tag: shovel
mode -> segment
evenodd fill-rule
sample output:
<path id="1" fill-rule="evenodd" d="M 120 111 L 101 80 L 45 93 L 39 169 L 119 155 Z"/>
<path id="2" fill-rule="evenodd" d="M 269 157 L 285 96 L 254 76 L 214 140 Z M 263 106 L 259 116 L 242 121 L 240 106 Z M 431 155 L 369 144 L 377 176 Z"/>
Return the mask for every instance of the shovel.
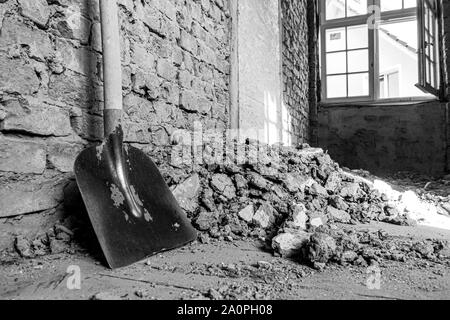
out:
<path id="1" fill-rule="evenodd" d="M 127 266 L 155 254 L 182 246 L 194 240 L 197 234 L 171 192 L 155 164 L 141 151 L 133 147 L 123 145 L 123 132 L 121 124 L 122 112 L 122 90 L 120 49 L 117 5 L 115 0 L 100 0 L 103 52 L 104 92 L 104 125 L 105 141 L 99 146 L 84 150 L 76 159 L 74 169 L 77 183 L 95 232 L 108 264 L 112 269 Z"/>

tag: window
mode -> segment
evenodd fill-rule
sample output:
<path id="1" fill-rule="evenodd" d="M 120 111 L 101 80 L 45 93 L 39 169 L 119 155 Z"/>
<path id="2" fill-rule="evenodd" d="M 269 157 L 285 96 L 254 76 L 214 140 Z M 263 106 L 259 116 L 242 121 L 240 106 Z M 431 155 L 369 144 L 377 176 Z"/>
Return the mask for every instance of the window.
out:
<path id="1" fill-rule="evenodd" d="M 321 0 L 321 72 L 323 95 L 323 102 L 376 101 L 387 99 L 420 99 L 438 96 L 440 88 L 438 22 L 439 2 L 431 0 Z"/>

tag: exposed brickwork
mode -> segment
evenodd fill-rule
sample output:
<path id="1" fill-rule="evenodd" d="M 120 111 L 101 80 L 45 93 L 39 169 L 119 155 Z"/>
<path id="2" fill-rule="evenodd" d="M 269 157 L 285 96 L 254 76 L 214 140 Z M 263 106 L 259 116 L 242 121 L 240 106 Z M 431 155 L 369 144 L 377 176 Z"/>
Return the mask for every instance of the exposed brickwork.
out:
<path id="1" fill-rule="evenodd" d="M 308 3 L 304 0 L 281 0 L 283 43 L 282 57 L 283 71 L 283 96 L 285 105 L 287 106 L 292 117 L 292 129 L 293 136 L 298 140 L 292 142 L 309 142 L 309 61 L 308 30 L 307 11 Z"/>
<path id="2" fill-rule="evenodd" d="M 98 0 L 2 0 L 0 6 L 0 218 L 54 209 L 63 202 L 62 189 L 73 179 L 72 166 L 76 155 L 88 144 L 102 139 L 102 112 L 103 106 L 102 85 L 101 42 Z M 229 98 L 228 94 L 229 64 L 229 9 L 227 0 L 119 0 L 120 11 L 126 141 L 148 149 L 153 146 L 168 144 L 170 135 L 177 129 L 191 129 L 195 120 L 201 121 L 205 129 L 222 129 L 227 126 Z"/>

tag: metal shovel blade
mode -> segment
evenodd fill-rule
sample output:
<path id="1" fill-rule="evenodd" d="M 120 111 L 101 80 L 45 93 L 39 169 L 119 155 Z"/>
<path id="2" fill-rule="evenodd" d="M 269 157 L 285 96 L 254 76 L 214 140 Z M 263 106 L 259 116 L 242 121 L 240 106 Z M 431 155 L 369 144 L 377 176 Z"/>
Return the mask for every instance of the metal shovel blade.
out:
<path id="1" fill-rule="evenodd" d="M 84 150 L 77 158 L 75 164 L 75 175 L 92 224 L 109 266 L 114 269 L 130 265 L 157 253 L 180 247 L 194 240 L 197 235 L 185 214 L 178 204 L 154 163 L 141 151 L 133 147 L 122 145 L 122 129 L 117 129 L 100 147 L 94 147 Z"/>

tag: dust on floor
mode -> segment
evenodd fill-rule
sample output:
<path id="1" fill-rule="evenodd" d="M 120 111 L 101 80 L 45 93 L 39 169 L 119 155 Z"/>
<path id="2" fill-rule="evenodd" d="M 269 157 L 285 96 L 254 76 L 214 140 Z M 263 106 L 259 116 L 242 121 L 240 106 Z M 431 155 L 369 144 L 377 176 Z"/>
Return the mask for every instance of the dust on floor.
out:
<path id="1" fill-rule="evenodd" d="M 262 299 L 387 299 L 391 300 L 412 299 L 448 299 L 450 295 L 450 269 L 448 263 L 440 261 L 432 261 L 410 258 L 405 263 L 382 259 L 375 269 L 335 264 L 329 265 L 322 273 L 292 260 L 274 257 L 272 253 L 266 250 L 263 243 L 254 240 L 250 241 L 223 242 L 215 241 L 208 244 L 195 243 L 180 249 L 155 256 L 129 267 L 112 271 L 106 268 L 88 253 L 60 254 L 40 257 L 35 259 L 11 261 L 3 263 L 0 273 L 0 299 L 118 299 L 122 300 L 161 299 Z M 450 231 L 421 227 L 404 227 L 389 225 L 382 223 L 373 223 L 369 225 L 343 226 L 344 229 L 376 231 L 380 230 L 399 239 L 411 239 L 419 241 L 431 238 L 450 241 Z M 73 276 L 79 269 L 81 277 L 80 289 L 76 289 L 77 284 Z"/>

